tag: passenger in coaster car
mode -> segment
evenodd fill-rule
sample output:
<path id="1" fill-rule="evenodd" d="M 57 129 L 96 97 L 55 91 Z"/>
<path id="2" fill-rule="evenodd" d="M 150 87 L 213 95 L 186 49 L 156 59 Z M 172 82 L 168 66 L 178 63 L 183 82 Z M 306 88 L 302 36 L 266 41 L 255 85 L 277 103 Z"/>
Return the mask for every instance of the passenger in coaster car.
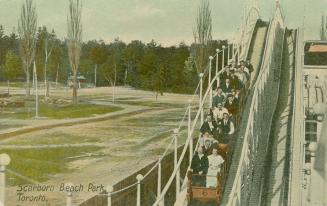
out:
<path id="1" fill-rule="evenodd" d="M 212 154 L 208 156 L 209 167 L 208 170 L 206 184 L 207 187 L 214 188 L 217 186 L 217 176 L 221 169 L 221 166 L 225 161 L 221 155 L 219 155 L 218 150 L 218 144 L 214 144 L 212 152 Z"/>
<path id="2" fill-rule="evenodd" d="M 203 149 L 200 145 L 197 149 L 197 151 L 193 157 L 192 160 L 191 164 L 192 180 L 192 185 L 195 186 L 205 187 L 206 185 L 206 173 L 207 175 L 209 165 L 207 156 L 203 153 Z"/>

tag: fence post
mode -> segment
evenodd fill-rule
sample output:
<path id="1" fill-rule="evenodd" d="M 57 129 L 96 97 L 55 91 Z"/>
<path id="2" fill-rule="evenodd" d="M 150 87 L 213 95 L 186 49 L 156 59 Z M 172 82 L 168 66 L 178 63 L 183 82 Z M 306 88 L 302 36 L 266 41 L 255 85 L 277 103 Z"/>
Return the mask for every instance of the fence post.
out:
<path id="1" fill-rule="evenodd" d="M 199 101 L 199 108 L 201 109 L 201 113 L 200 118 L 201 116 L 200 121 L 201 119 L 201 125 L 202 125 L 204 120 L 203 111 L 203 106 L 201 106 L 202 100 L 203 84 L 203 75 L 205 74 L 201 73 L 199 74 L 200 80 L 200 92 L 199 90 L 200 95 L 198 96 L 200 96 Z"/>
<path id="2" fill-rule="evenodd" d="M 107 191 L 107 196 L 108 204 L 106 205 L 111 206 L 112 206 L 112 193 L 114 189 L 113 186 L 109 185 L 108 185 L 106 189 Z"/>
<path id="3" fill-rule="evenodd" d="M 211 78 L 212 64 L 213 56 L 209 56 L 209 71 L 208 84 L 208 88 L 210 88 L 209 99 L 209 108 L 213 107 L 212 106 L 212 91 L 211 82 Z"/>
<path id="4" fill-rule="evenodd" d="M 67 194 L 66 199 L 66 206 L 72 206 L 72 191 L 70 189 L 68 190 L 67 188 L 72 188 L 74 186 L 73 183 L 66 183 L 65 186 Z"/>
<path id="5" fill-rule="evenodd" d="M 143 175 L 139 174 L 138 174 L 136 178 L 137 180 L 137 206 L 141 206 L 141 182 L 143 179 Z"/>
<path id="6" fill-rule="evenodd" d="M 188 111 L 188 138 L 190 138 L 189 149 L 190 150 L 189 163 L 191 164 L 192 159 L 193 155 L 193 137 L 191 135 L 191 100 L 189 100 Z"/>
<path id="7" fill-rule="evenodd" d="M 10 157 L 6 154 L 4 153 L 0 155 L 0 203 L 3 205 L 5 205 L 5 192 L 6 184 L 5 173 L 6 167 L 10 162 Z"/>
<path id="8" fill-rule="evenodd" d="M 162 158 L 159 159 L 158 168 L 158 178 L 157 182 L 158 180 L 157 185 L 157 198 L 159 198 L 161 194 L 161 189 L 162 183 L 161 185 L 162 171 L 162 162 L 161 164 Z M 164 206 L 164 198 L 161 198 L 163 199 L 159 202 L 159 206 Z"/>
<path id="9" fill-rule="evenodd" d="M 180 130 L 176 129 L 174 131 L 174 140 L 175 138 L 174 144 L 175 142 L 174 151 L 174 169 L 178 169 L 177 170 L 176 175 L 176 198 L 179 194 L 180 190 L 180 172 L 179 168 L 177 168 L 178 158 L 178 133 L 179 131 Z"/>
<path id="10" fill-rule="evenodd" d="M 216 49 L 216 77 L 218 74 L 218 66 L 219 56 L 218 58 L 220 50 L 218 49 Z M 219 87 L 218 80 L 217 78 L 217 89 Z"/>

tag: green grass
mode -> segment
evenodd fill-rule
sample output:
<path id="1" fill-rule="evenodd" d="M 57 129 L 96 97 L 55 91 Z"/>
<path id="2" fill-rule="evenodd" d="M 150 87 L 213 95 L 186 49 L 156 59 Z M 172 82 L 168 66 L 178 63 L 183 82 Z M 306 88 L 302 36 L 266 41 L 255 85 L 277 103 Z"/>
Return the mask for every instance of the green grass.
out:
<path id="1" fill-rule="evenodd" d="M 71 161 L 68 157 L 72 157 L 82 155 L 85 153 L 99 151 L 102 147 L 74 147 L 70 148 L 58 148 L 36 149 L 18 149 L 20 150 L 6 149 L 0 150 L 0 153 L 7 153 L 11 158 L 11 162 L 8 166 L 9 171 L 7 176 L 10 185 L 14 185 L 30 183 L 25 179 L 17 176 L 11 173 L 10 171 L 13 171 L 25 177 L 33 180 L 38 182 L 42 182 L 47 180 L 53 175 L 59 173 L 68 172 L 67 164 Z"/>
<path id="2" fill-rule="evenodd" d="M 52 119 L 60 119 L 73 118 L 90 117 L 96 115 L 104 114 L 122 110 L 123 108 L 117 106 L 97 105 L 91 104 L 63 105 L 57 106 L 59 105 L 45 104 L 42 103 L 39 108 L 39 112 L 40 116 Z M 26 104 L 26 107 L 22 108 L 5 108 L 6 113 L 1 114 L 2 118 L 25 119 L 33 118 L 35 114 L 35 109 L 31 104 Z M 13 113 L 7 113 L 11 111 Z"/>

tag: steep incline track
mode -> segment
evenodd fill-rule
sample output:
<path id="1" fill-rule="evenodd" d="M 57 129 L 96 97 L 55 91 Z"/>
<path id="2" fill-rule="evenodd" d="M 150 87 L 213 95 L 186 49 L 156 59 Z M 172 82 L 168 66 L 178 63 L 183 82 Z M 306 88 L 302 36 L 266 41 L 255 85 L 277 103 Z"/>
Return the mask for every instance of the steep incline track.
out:
<path id="1" fill-rule="evenodd" d="M 289 142 L 292 116 L 292 112 L 294 85 L 295 54 L 296 36 L 296 31 L 286 31 L 286 35 L 283 54 L 283 62 L 281 72 L 281 79 L 278 100 L 278 104 L 273 119 L 273 123 L 271 130 L 268 153 L 266 161 L 265 183 L 263 191 L 262 204 L 260 205 L 284 205 L 285 199 L 287 200 L 288 184 L 288 175 L 289 153 L 288 148 Z"/>

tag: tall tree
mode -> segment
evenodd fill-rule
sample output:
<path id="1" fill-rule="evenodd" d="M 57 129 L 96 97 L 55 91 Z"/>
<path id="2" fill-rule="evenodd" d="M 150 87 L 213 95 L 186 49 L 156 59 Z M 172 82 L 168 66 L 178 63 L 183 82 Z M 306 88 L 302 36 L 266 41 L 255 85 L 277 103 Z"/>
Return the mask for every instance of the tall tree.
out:
<path id="1" fill-rule="evenodd" d="M 94 62 L 94 85 L 96 88 L 97 82 L 97 69 L 99 65 L 103 64 L 106 60 L 108 56 L 108 54 L 106 49 L 103 44 L 102 46 L 97 46 L 91 49 L 90 56 L 90 57 Z"/>
<path id="2" fill-rule="evenodd" d="M 115 89 L 117 78 L 117 64 L 118 60 L 116 55 L 112 54 L 111 53 L 108 57 L 106 62 L 100 67 L 101 69 L 101 73 L 104 77 L 105 79 L 112 88 L 112 102 L 115 103 Z"/>
<path id="3" fill-rule="evenodd" d="M 52 76 L 53 82 L 54 80 L 57 88 L 58 86 L 58 81 L 60 76 L 59 72 L 61 71 L 60 67 L 61 69 L 63 58 L 63 52 L 61 47 L 60 42 L 59 40 L 56 40 L 54 44 L 53 50 L 52 51 L 51 60 L 49 65 L 49 69 L 50 75 Z"/>
<path id="4" fill-rule="evenodd" d="M 21 68 L 19 57 L 12 51 L 8 51 L 10 52 L 7 52 L 5 60 L 4 70 L 3 75 L 4 73 L 5 78 L 7 78 L 8 86 L 8 95 L 9 93 L 10 81 L 17 79 L 20 73 L 20 66 Z"/>
<path id="5" fill-rule="evenodd" d="M 196 26 L 193 33 L 194 33 L 194 39 L 195 43 L 193 48 L 191 52 L 195 62 L 198 73 L 202 73 L 204 70 L 205 65 L 207 64 L 208 58 L 210 54 L 210 44 L 212 37 L 212 22 L 211 11 L 210 7 L 209 0 L 201 0 L 201 2 L 198 9 L 198 13 L 196 19 Z"/>
<path id="6" fill-rule="evenodd" d="M 36 38 L 37 24 L 37 18 L 36 9 L 34 5 L 32 0 L 27 0 L 25 2 L 22 6 L 21 13 L 18 23 L 18 31 L 20 39 L 19 40 L 20 49 L 20 54 L 22 62 L 22 66 L 26 76 L 26 86 L 25 84 L 26 91 L 26 95 L 29 96 L 30 94 L 30 67 L 34 59 L 35 55 Z"/>
<path id="7" fill-rule="evenodd" d="M 69 0 L 69 11 L 67 20 L 68 26 L 67 39 L 68 55 L 73 78 L 73 103 L 76 104 L 77 102 L 77 90 L 78 86 L 77 81 L 77 77 L 78 69 L 80 61 L 81 50 L 82 36 L 82 27 L 81 18 L 82 6 L 80 0 Z"/>

